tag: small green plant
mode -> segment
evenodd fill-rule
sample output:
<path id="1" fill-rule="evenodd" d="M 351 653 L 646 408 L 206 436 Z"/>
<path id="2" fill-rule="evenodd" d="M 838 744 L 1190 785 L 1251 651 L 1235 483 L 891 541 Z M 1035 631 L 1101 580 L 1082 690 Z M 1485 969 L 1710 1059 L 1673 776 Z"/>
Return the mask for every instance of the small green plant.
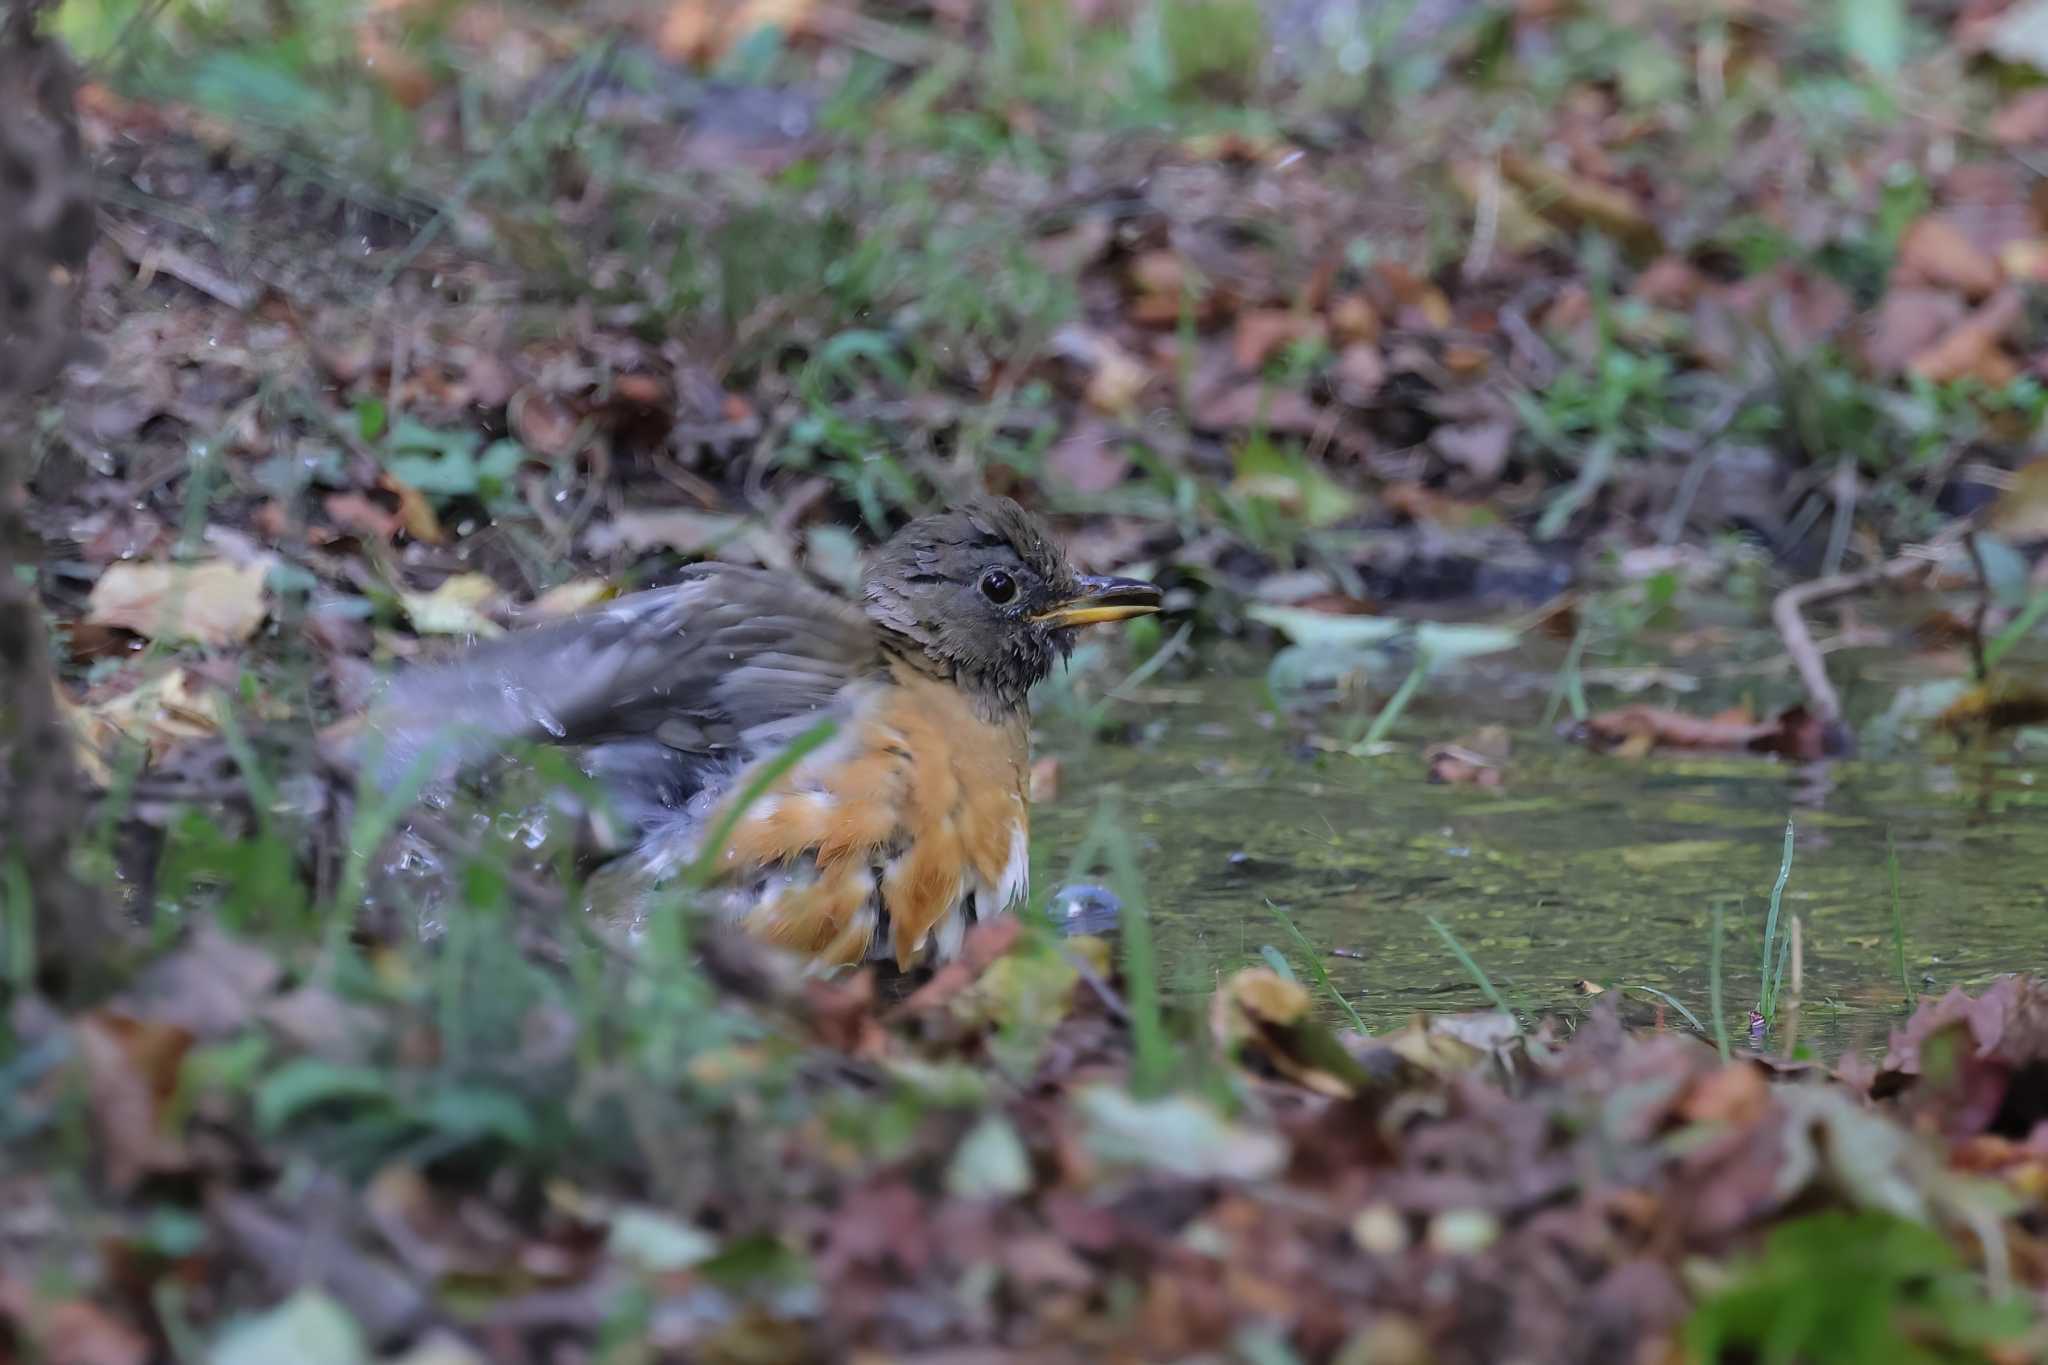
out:
<path id="1" fill-rule="evenodd" d="M 1916 1365 L 1984 1359 L 1983 1348 L 2012 1340 L 2027 1328 L 2030 1315 L 2022 1301 L 1989 1301 L 1978 1278 L 1962 1265 L 1954 1248 L 1934 1229 L 1887 1214 L 1827 1212 L 1789 1222 L 1772 1231 L 1760 1256 L 1738 1268 L 1733 1280 L 1701 1304 L 1683 1330 L 1688 1360 L 1700 1362 L 1752 1360 L 1764 1365 L 1857 1365 L 1879 1361 Z"/>

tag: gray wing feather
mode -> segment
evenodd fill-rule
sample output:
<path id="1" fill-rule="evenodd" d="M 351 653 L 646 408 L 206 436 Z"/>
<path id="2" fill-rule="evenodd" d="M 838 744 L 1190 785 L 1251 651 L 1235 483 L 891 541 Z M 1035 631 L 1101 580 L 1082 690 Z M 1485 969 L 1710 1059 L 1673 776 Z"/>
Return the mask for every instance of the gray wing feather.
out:
<path id="1" fill-rule="evenodd" d="M 358 740 L 358 755 L 388 787 L 422 766 L 431 777 L 446 777 L 518 741 L 594 747 L 595 769 L 636 786 L 674 786 L 752 734 L 777 732 L 828 707 L 842 686 L 875 667 L 873 631 L 859 611 L 837 597 L 785 577 L 732 565 L 708 564 L 673 586 L 631 595 L 589 612 L 477 645 L 447 661 L 414 667 L 391 677 L 374 700 Z"/>

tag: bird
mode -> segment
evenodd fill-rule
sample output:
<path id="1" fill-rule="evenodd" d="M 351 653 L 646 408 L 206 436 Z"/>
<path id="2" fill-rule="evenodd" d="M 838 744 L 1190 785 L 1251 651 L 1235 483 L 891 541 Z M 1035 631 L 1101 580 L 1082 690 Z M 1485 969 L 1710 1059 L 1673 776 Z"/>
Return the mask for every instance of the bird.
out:
<path id="1" fill-rule="evenodd" d="M 472 646 L 452 658 L 395 673 L 349 735 L 366 770 L 388 789 L 422 773 L 445 779 L 516 742 L 571 746 L 625 828 L 632 876 L 655 885 L 697 867 L 711 837 L 730 821 L 699 894 L 754 935 L 822 968 L 892 960 L 901 972 L 955 956 L 970 924 L 1014 908 L 1028 894 L 1028 693 L 1071 653 L 1079 629 L 1159 612 L 1163 593 L 1150 581 L 1078 573 L 1041 521 L 1008 497 L 981 496 L 908 522 L 868 558 L 856 602 L 784 572 L 717 561 L 690 565 L 676 582 Z M 792 745 L 814 745 L 777 774 Z"/>

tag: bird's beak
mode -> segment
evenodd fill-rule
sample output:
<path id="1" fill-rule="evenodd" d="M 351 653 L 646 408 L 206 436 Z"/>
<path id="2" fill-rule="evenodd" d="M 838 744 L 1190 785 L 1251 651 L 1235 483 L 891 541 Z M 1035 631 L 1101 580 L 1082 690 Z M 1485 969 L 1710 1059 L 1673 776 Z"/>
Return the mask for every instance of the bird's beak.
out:
<path id="1" fill-rule="evenodd" d="M 1140 580 L 1117 577 L 1081 576 L 1078 581 L 1078 590 L 1074 595 L 1031 618 L 1035 623 L 1060 628 L 1081 626 L 1123 620 L 1160 611 L 1163 593 L 1156 585 Z"/>

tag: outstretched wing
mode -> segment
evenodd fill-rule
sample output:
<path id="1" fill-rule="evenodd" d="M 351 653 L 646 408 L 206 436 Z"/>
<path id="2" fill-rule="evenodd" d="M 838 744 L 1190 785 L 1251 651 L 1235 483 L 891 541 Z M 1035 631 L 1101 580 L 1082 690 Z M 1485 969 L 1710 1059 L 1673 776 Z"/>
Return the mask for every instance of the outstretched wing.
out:
<path id="1" fill-rule="evenodd" d="M 876 666 L 872 628 L 851 604 L 788 577 L 726 564 L 705 564 L 675 585 L 632 595 L 563 621 L 511 633 L 442 662 L 403 670 L 383 685 L 353 742 L 355 752 L 387 786 L 423 764 L 432 775 L 447 776 L 519 741 L 588 746 L 593 763 L 610 782 L 668 802 L 710 762 L 743 755 L 805 730 L 844 684 Z"/>

